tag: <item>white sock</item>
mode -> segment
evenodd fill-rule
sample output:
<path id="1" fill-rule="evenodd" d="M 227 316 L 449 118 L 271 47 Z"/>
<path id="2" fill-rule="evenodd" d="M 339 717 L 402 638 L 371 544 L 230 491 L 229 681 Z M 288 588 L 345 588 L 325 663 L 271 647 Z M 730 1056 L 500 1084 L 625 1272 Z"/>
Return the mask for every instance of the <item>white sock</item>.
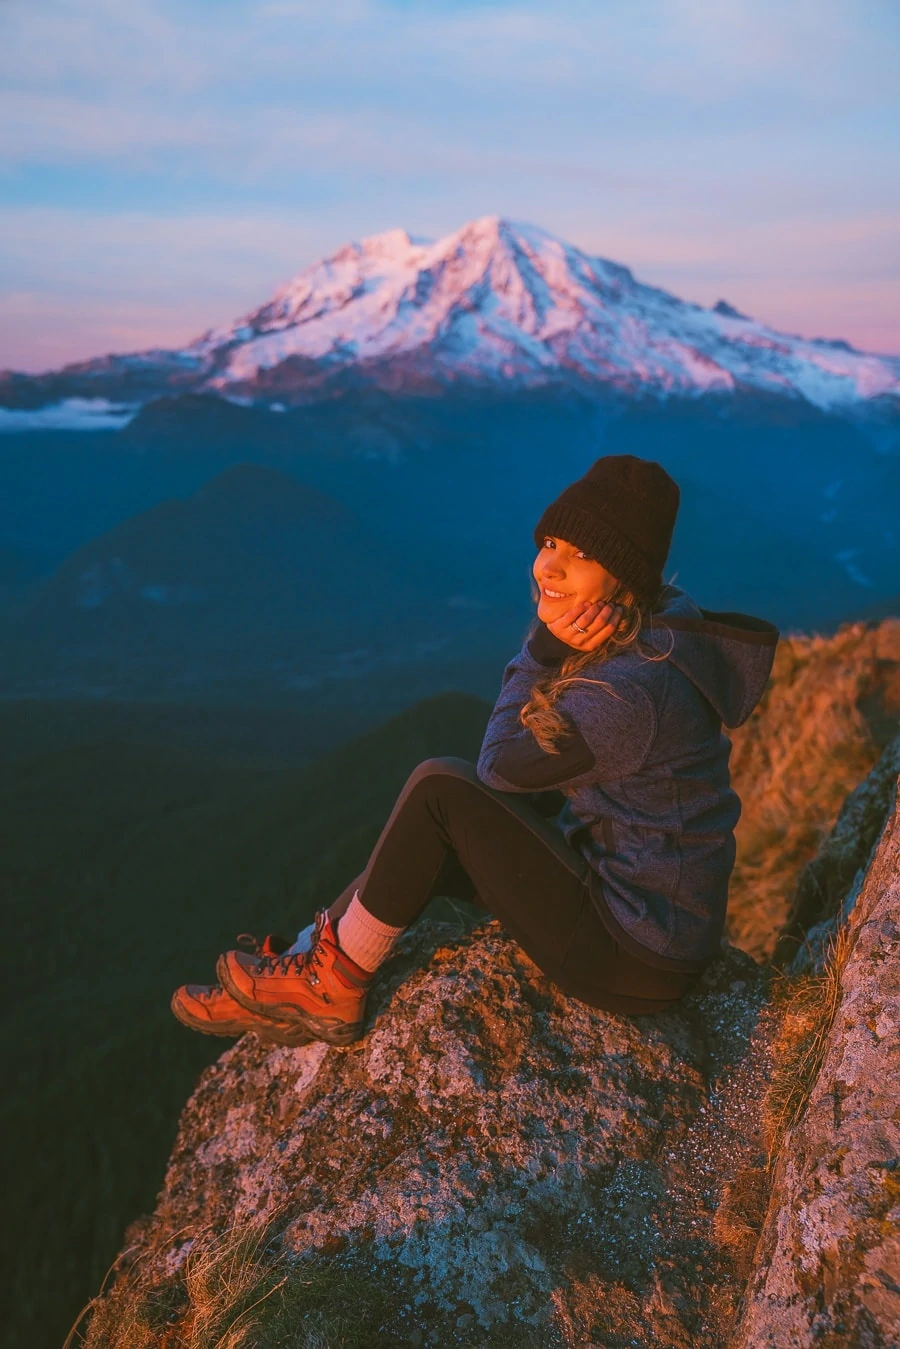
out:
<path id="1" fill-rule="evenodd" d="M 387 958 L 399 937 L 405 929 L 388 925 L 375 918 L 361 903 L 357 889 L 346 912 L 339 920 L 337 926 L 338 943 L 347 956 L 363 969 L 372 972 Z"/>

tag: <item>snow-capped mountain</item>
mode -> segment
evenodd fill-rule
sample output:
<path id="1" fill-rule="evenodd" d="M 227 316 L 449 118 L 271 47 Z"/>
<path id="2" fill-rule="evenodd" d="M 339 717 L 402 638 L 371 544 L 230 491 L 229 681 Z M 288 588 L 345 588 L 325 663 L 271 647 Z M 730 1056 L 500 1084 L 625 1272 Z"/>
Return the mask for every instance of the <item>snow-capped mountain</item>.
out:
<path id="1" fill-rule="evenodd" d="M 25 383 L 32 408 L 43 384 L 47 402 L 92 395 L 143 403 L 151 392 L 209 391 L 231 398 L 291 405 L 362 383 L 390 389 L 427 390 L 463 384 L 525 389 L 560 383 L 626 395 L 688 396 L 742 388 L 802 397 L 823 409 L 838 409 L 900 395 L 900 358 L 859 352 L 844 342 L 783 334 L 745 316 L 722 300 L 710 310 L 638 281 L 626 266 L 591 255 L 534 226 L 487 215 L 436 241 L 418 239 L 397 228 L 344 246 L 331 256 L 303 270 L 266 303 L 225 328 L 210 331 L 180 351 L 105 358 L 42 377 L 8 376 L 0 385 L 0 403 L 21 407 Z"/>
<path id="2" fill-rule="evenodd" d="M 591 256 L 536 227 L 487 216 L 437 241 L 417 240 L 397 229 L 349 245 L 299 274 L 268 303 L 228 328 L 208 333 L 185 353 L 214 365 L 206 384 L 223 392 L 266 385 L 291 360 L 327 367 L 398 365 L 405 372 L 444 381 L 500 381 L 529 386 L 563 378 L 611 386 L 625 392 L 700 393 L 746 385 L 801 395 L 822 406 L 900 391 L 900 360 L 857 353 L 847 346 L 786 336 L 739 314 L 724 303 L 711 311 L 636 280 L 627 266 Z"/>

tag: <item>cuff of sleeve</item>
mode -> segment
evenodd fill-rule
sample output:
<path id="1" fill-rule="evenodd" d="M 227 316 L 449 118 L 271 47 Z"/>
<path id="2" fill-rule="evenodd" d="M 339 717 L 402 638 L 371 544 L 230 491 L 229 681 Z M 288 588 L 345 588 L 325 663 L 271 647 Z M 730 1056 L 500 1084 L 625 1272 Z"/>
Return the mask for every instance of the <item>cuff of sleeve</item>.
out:
<path id="1" fill-rule="evenodd" d="M 560 665 L 565 658 L 573 652 L 573 648 L 550 632 L 547 626 L 540 620 L 535 632 L 527 642 L 527 649 L 532 658 L 540 664 L 547 666 Z"/>

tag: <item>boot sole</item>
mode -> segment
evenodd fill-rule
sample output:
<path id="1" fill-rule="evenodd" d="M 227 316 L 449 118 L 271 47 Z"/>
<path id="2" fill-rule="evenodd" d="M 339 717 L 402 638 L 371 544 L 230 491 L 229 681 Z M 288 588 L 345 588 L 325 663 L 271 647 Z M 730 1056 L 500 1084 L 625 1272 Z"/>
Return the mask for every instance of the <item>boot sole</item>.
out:
<path id="1" fill-rule="evenodd" d="M 223 1022 L 215 1023 L 194 1018 L 173 996 L 170 1002 L 170 1008 L 177 1019 L 185 1026 L 201 1033 L 223 1038 L 238 1038 L 247 1033 L 255 1033 L 263 1040 L 293 1047 L 299 1047 L 311 1042 L 313 1037 L 301 1026 L 285 1025 L 273 1022 L 270 1027 L 234 1022 Z"/>
<path id="2" fill-rule="evenodd" d="M 283 1022 L 288 1022 L 307 1032 L 310 1038 L 320 1040 L 335 1046 L 343 1046 L 360 1039 L 363 1033 L 364 1022 L 347 1023 L 339 1019 L 316 1016 L 293 1004 L 283 1003 L 264 1011 L 260 1006 L 251 1002 L 235 983 L 231 977 L 227 962 L 223 954 L 217 962 L 217 976 L 220 983 L 235 1000 L 248 1011 Z"/>

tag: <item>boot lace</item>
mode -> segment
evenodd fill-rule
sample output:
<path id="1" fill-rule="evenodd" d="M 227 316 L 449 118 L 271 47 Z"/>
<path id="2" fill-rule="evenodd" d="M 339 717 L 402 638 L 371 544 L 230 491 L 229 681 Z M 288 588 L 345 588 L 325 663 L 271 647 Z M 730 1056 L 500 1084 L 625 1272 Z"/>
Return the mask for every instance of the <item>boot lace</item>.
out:
<path id="1" fill-rule="evenodd" d="M 265 958 L 272 954 L 273 943 L 278 943 L 279 947 L 291 945 L 291 939 L 271 934 L 261 939 L 250 933 L 239 933 L 236 939 L 237 946 L 247 951 L 258 958 Z"/>
<path id="2" fill-rule="evenodd" d="M 266 974 L 274 974 L 276 971 L 283 975 L 290 973 L 293 966 L 293 972 L 299 974 L 303 969 L 310 952 L 300 952 L 281 956 L 270 955 L 262 957 L 256 972 L 261 975 Z"/>
<path id="3" fill-rule="evenodd" d="M 257 973 L 261 975 L 280 973 L 283 977 L 292 973 L 299 975 L 308 970 L 307 978 L 311 984 L 316 985 L 321 981 L 313 966 L 322 964 L 323 956 L 320 941 L 321 923 L 314 932 L 310 948 L 306 951 L 289 954 L 262 956 Z"/>
<path id="4" fill-rule="evenodd" d="M 239 933 L 236 940 L 238 946 L 256 956 L 261 956 L 262 954 L 265 939 L 260 939 L 250 933 Z"/>

